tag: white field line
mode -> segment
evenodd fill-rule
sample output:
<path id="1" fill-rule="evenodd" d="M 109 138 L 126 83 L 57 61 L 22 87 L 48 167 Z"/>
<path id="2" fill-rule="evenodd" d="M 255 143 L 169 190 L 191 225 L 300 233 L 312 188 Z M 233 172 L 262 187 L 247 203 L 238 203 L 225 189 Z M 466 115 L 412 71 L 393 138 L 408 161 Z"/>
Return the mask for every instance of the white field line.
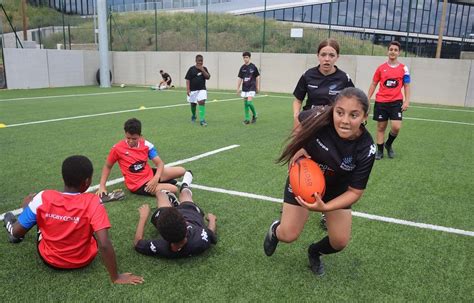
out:
<path id="1" fill-rule="evenodd" d="M 210 151 L 205 153 L 201 154 L 188 158 L 169 163 L 164 166 L 174 166 L 190 162 L 219 153 L 225 151 L 235 148 L 239 147 L 241 145 L 234 145 L 236 144 Z M 123 177 L 108 181 L 105 186 L 108 186 L 120 183 L 124 181 Z M 96 191 L 99 187 L 99 185 L 95 185 L 88 188 L 87 192 L 91 192 Z M 13 210 L 12 213 L 16 215 L 20 214 L 22 212 L 22 208 L 18 208 L 20 209 Z M 0 214 L 0 221 L 3 221 L 4 215 L 5 214 Z"/>
<path id="2" fill-rule="evenodd" d="M 49 99 L 58 98 L 79 97 L 90 96 L 105 95 L 116 94 L 131 93 L 142 92 L 138 90 L 133 91 L 129 90 L 128 91 L 112 92 L 96 93 L 80 94 L 60 95 L 47 96 L 29 97 L 18 98 L 4 99 L 0 99 L 0 102 L 16 101 L 29 100 L 34 100 Z"/>
<path id="3" fill-rule="evenodd" d="M 474 237 L 474 231 L 467 231 L 453 228 L 434 225 L 403 220 L 393 218 L 374 215 L 353 211 L 353 216 L 379 221 L 421 228 L 463 235 Z M 267 201 L 281 203 L 283 203 L 283 200 L 271 197 L 249 193 L 223 189 L 205 186 L 194 184 L 192 184 L 191 187 L 203 190 L 220 193 L 243 197 Z"/>
<path id="4" fill-rule="evenodd" d="M 425 121 L 430 122 L 445 123 L 454 124 L 467 125 L 474 126 L 474 123 L 460 122 L 456 121 L 442 120 L 426 119 L 420 118 L 407 117 L 403 117 L 404 120 L 410 120 Z"/>
<path id="5" fill-rule="evenodd" d="M 469 231 L 447 227 L 429 224 L 415 222 L 393 218 L 369 214 L 353 211 L 352 216 L 378 221 L 402 225 L 450 233 L 474 237 L 474 231 Z M 275 198 L 267 196 L 237 191 L 218 188 L 195 184 L 191 184 L 191 187 L 194 188 L 212 192 L 220 193 L 266 201 L 278 203 L 283 203 L 282 199 Z M 185 163 L 181 161 L 189 162 L 199 158 L 205 157 L 205 153 L 198 156 L 167 164 L 170 166 Z M 123 178 L 119 178 L 107 182 L 107 186 L 123 182 Z M 232 146 L 226 147 L 219 150 L 212 151 L 206 154 L 213 154 L 218 152 L 236 147 L 239 145 L 234 145 Z M 98 190 L 98 184 L 89 188 L 87 192 Z M 16 215 L 21 214 L 22 209 L 11 211 Z M 0 220 L 3 220 L 4 214 L 0 215 Z"/>
<path id="6" fill-rule="evenodd" d="M 448 111 L 465 112 L 474 113 L 474 110 L 464 109 L 460 109 L 442 108 L 436 107 L 422 106 L 410 105 L 409 108 L 415 108 L 426 109 L 435 110 Z M 291 96 L 273 95 L 269 94 L 268 97 L 277 98 L 292 99 L 296 98 L 294 96 L 290 95 Z M 370 103 L 373 105 L 373 102 Z"/>
<path id="7" fill-rule="evenodd" d="M 108 95 L 111 94 L 134 93 L 139 92 L 149 92 L 147 91 L 136 91 L 126 90 L 128 91 L 112 92 L 96 93 L 80 94 L 58 95 L 48 96 L 30 97 L 18 98 L 4 99 L 0 99 L 0 102 L 16 101 L 23 100 L 49 99 L 56 98 L 80 97 L 85 96 Z M 461 109 L 439 108 L 435 107 L 417 106 L 412 105 L 409 107 L 416 108 L 447 111 L 468 112 L 474 113 L 474 110 Z M 270 95 L 266 94 L 259 97 L 285 98 L 283 99 L 294 99 L 294 96 L 290 95 L 289 96 L 275 95 Z M 159 92 L 186 92 L 185 90 L 173 89 L 166 89 Z M 210 92 L 208 93 L 225 94 L 235 95 L 237 93 L 231 92 L 208 91 Z M 137 87 L 148 88 L 151 86 L 141 86 L 137 85 L 135 86 L 133 85 L 129 87 Z"/>
<path id="8" fill-rule="evenodd" d="M 67 117 L 52 119 L 35 121 L 20 123 L 15 124 L 5 125 L 5 128 L 9 128 L 14 127 L 30 125 L 47 123 L 54 122 L 79 119 L 117 114 L 140 111 L 148 110 L 161 109 L 177 107 L 188 106 L 189 103 L 182 103 L 178 104 L 150 107 L 134 109 L 125 110 L 109 112 L 94 114 L 75 116 L 71 117 Z M 214 103 L 240 100 L 243 98 L 232 98 L 228 99 L 208 101 L 205 103 Z M 264 97 L 267 95 L 257 96 L 260 97 Z"/>

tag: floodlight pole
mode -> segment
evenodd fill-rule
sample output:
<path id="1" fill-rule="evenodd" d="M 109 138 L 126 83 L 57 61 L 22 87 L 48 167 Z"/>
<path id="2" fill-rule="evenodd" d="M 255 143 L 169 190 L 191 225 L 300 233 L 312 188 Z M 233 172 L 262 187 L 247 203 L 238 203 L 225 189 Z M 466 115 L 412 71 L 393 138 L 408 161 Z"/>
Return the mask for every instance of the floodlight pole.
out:
<path id="1" fill-rule="evenodd" d="M 446 14 L 447 4 L 447 0 L 444 0 L 443 3 L 441 20 L 439 28 L 438 41 L 437 43 L 436 58 L 440 58 L 442 45 L 443 35 L 444 31 Z"/>
<path id="2" fill-rule="evenodd" d="M 263 28 L 262 45 L 262 53 L 266 52 L 265 51 L 265 41 L 266 25 L 266 13 L 267 1 L 265 0 L 264 3 L 264 13 Z"/>
<path id="3" fill-rule="evenodd" d="M 98 21 L 99 37 L 99 47 L 100 69 L 100 87 L 104 88 L 108 88 L 111 86 L 110 82 L 109 69 L 108 46 L 107 21 L 107 13 L 106 0 L 97 0 Z"/>

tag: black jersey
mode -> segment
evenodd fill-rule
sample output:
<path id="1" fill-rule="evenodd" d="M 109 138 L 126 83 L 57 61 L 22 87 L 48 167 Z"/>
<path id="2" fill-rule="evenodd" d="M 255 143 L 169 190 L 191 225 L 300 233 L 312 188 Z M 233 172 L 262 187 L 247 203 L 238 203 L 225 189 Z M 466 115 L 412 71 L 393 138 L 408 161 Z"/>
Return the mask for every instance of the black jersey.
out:
<path id="1" fill-rule="evenodd" d="M 243 80 L 242 86 L 242 90 L 243 92 L 256 91 L 256 80 L 258 76 L 260 76 L 258 69 L 253 63 L 249 63 L 248 65 L 243 64 L 239 71 L 238 76 L 240 78 Z"/>
<path id="2" fill-rule="evenodd" d="M 170 248 L 170 243 L 162 238 L 151 240 L 139 240 L 135 247 L 136 251 L 143 254 L 153 256 L 159 256 L 167 258 L 176 258 L 187 257 L 200 254 L 209 248 L 213 244 L 217 243 L 216 235 L 211 230 L 207 228 L 204 222 L 203 215 L 197 207 L 192 203 L 183 202 L 178 207 L 179 212 L 184 216 L 187 224 L 187 243 L 179 252 L 173 252 Z"/>
<path id="3" fill-rule="evenodd" d="M 162 76 L 163 80 L 165 80 L 167 82 L 171 82 L 172 80 L 169 74 L 167 73 L 163 73 Z"/>
<path id="4" fill-rule="evenodd" d="M 330 125 L 323 127 L 309 143 L 304 147 L 313 160 L 318 163 L 324 174 L 326 183 L 326 189 L 323 201 L 327 202 L 347 191 L 348 186 L 360 190 L 365 189 L 367 183 L 375 160 L 376 147 L 370 133 L 363 126 L 363 132 L 361 136 L 354 140 L 346 140 L 339 137 L 332 123 Z M 305 117 L 307 112 L 302 112 L 299 117 L 300 121 Z"/>
<path id="5" fill-rule="evenodd" d="M 206 90 L 206 80 L 201 70 L 195 67 L 197 66 L 193 66 L 191 67 L 190 67 L 186 74 L 185 79 L 190 81 L 190 91 Z M 206 67 L 203 67 L 206 72 L 210 75 Z"/>
<path id="6" fill-rule="evenodd" d="M 307 95 L 306 105 L 302 109 L 306 110 L 319 105 L 328 105 L 332 103 L 339 92 L 347 87 L 355 87 L 349 75 L 336 67 L 336 72 L 326 76 L 319 71 L 319 65 L 308 70 L 301 76 L 293 93 L 293 94 L 297 99 L 303 101 Z"/>

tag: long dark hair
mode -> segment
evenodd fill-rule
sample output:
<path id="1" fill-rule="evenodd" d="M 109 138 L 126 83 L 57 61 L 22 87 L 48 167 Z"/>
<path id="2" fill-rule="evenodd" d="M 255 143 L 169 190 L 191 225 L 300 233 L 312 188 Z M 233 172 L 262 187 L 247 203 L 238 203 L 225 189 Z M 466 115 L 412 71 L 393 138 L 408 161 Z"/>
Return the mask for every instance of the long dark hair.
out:
<path id="1" fill-rule="evenodd" d="M 355 98 L 361 105 L 366 115 L 369 110 L 369 101 L 365 93 L 360 89 L 353 87 L 349 87 L 342 90 L 336 97 L 334 102 L 321 113 L 316 109 L 311 109 L 306 118 L 302 121 L 298 127 L 293 130 L 287 140 L 289 142 L 278 159 L 277 158 L 277 163 L 288 163 L 298 150 L 302 148 L 324 127 L 333 123 L 333 114 L 334 106 L 341 98 Z"/>

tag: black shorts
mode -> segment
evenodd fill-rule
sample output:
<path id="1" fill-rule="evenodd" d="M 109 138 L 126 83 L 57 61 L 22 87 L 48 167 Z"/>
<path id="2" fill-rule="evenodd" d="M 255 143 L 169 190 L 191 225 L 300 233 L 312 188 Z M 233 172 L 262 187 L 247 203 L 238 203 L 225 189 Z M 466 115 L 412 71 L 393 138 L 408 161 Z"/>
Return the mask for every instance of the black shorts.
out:
<path id="1" fill-rule="evenodd" d="M 202 227 L 206 227 L 205 226 L 203 218 L 205 213 L 193 202 L 187 201 L 182 202 L 176 207 L 179 211 L 185 218 L 186 221 L 194 223 Z M 150 222 L 157 228 L 157 221 L 159 217 L 160 211 L 164 208 L 158 208 L 152 214 Z"/>
<path id="2" fill-rule="evenodd" d="M 289 178 L 287 178 L 285 185 L 284 193 L 283 197 L 284 203 L 285 203 L 302 207 L 296 200 L 294 195 L 290 184 L 289 183 Z M 347 207 L 344 209 L 351 209 L 351 206 Z M 324 203 L 325 201 L 324 200 L 324 196 L 323 199 Z"/>
<path id="3" fill-rule="evenodd" d="M 146 196 L 155 196 L 155 194 L 145 191 L 146 184 L 148 181 L 135 191 L 130 191 L 134 194 Z M 166 183 L 174 185 L 178 184 L 176 183 L 178 182 L 174 179 L 170 179 L 172 180 L 161 181 L 161 179 L 159 183 Z M 152 168 L 153 172 L 153 175 L 155 175 L 157 170 L 156 168 Z"/>
<path id="4" fill-rule="evenodd" d="M 374 110 L 373 115 L 373 120 L 378 121 L 398 120 L 402 120 L 402 107 L 403 101 L 401 100 L 395 100 L 397 101 L 389 102 L 375 102 Z"/>

